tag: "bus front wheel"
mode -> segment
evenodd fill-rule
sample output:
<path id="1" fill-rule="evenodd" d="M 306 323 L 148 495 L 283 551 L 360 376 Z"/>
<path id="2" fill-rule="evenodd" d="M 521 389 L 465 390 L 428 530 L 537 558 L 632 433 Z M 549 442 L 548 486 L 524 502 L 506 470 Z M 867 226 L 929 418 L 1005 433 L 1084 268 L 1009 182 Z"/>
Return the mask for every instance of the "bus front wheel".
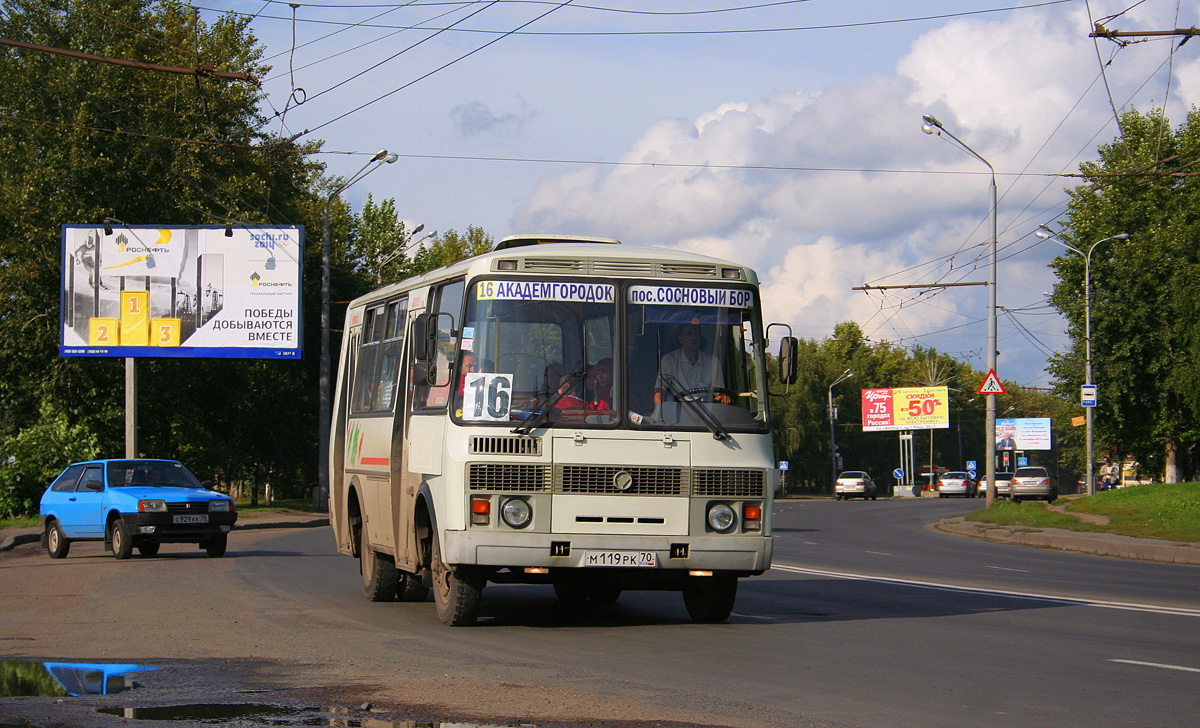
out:
<path id="1" fill-rule="evenodd" d="M 704 577 L 688 576 L 683 585 L 683 598 L 688 612 L 693 621 L 707 623 L 724 622 L 731 613 L 736 598 L 738 582 L 736 576 L 715 575 Z"/>
<path id="2" fill-rule="evenodd" d="M 456 568 L 444 563 L 439 540 L 434 537 L 431 561 L 434 599 L 438 615 L 441 621 L 450 626 L 465 626 L 474 624 L 478 616 L 484 582 L 460 567 Z"/>

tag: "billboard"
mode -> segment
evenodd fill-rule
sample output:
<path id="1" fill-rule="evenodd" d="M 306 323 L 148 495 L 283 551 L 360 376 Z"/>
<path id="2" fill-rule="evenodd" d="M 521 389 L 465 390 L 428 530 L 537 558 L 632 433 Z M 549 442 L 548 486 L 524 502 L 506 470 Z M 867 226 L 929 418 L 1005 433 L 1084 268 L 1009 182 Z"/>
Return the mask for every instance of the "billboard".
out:
<path id="1" fill-rule="evenodd" d="M 1052 422 L 1051 418 L 997 418 L 996 423 L 996 450 L 1052 450 L 1051 428 Z"/>
<path id="2" fill-rule="evenodd" d="M 64 225 L 62 229 L 62 262 L 59 355 L 67 357 L 301 358 L 301 267 L 304 227 L 148 226 Z"/>
<path id="3" fill-rule="evenodd" d="M 861 389 L 863 432 L 877 431 L 949 428 L 948 387 L 920 387 L 885 389 Z"/>

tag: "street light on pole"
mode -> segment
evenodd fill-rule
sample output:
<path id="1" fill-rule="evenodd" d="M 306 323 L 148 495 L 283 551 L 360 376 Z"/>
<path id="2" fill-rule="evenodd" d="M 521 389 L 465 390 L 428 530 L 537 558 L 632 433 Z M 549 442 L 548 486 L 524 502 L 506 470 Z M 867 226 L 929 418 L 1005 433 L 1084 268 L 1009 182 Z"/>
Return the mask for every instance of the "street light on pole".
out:
<path id="1" fill-rule="evenodd" d="M 838 469 L 838 462 L 834 420 L 836 413 L 833 403 L 832 396 L 832 391 L 833 387 L 849 378 L 855 376 L 850 369 L 846 369 L 839 378 L 829 385 L 828 392 L 828 410 L 830 425 L 831 447 L 831 489 L 837 481 Z"/>
<path id="2" fill-rule="evenodd" d="M 408 235 L 408 239 L 395 251 L 379 260 L 375 266 L 376 270 L 377 284 L 381 284 L 383 279 L 383 268 L 389 263 L 397 258 L 405 255 L 413 248 L 430 238 L 437 235 L 437 231 L 432 231 L 424 235 L 418 239 L 414 237 L 424 229 L 424 224 L 420 223 Z"/>
<path id="3" fill-rule="evenodd" d="M 987 364 L 990 374 L 996 372 L 998 351 L 997 322 L 997 241 L 998 237 L 997 216 L 997 188 L 995 172 L 992 164 L 944 127 L 941 122 L 931 115 L 923 115 L 922 131 L 927 134 L 940 136 L 944 133 L 959 148 L 986 165 L 990 173 L 990 212 L 991 236 L 989 270 L 987 330 Z M 986 474 L 988 486 L 984 507 L 992 507 L 996 501 L 995 476 L 996 395 L 990 392 L 986 397 L 985 452 L 987 456 Z"/>
<path id="4" fill-rule="evenodd" d="M 1084 300 L 1085 316 L 1085 385 L 1092 386 L 1092 352 L 1090 318 L 1090 295 L 1091 291 L 1090 274 L 1090 259 L 1092 253 L 1099 244 L 1113 240 L 1127 240 L 1131 236 L 1127 233 L 1122 233 L 1099 240 L 1092 244 L 1086 253 L 1062 240 L 1055 232 L 1045 225 L 1041 225 L 1035 233 L 1037 237 L 1050 240 L 1082 256 L 1085 260 Z M 1086 426 L 1086 490 L 1088 495 L 1094 495 L 1095 491 L 1093 452 L 1093 414 L 1094 406 L 1085 406 Z"/>
<path id="5" fill-rule="evenodd" d="M 330 319 L 331 225 L 331 201 L 383 163 L 394 163 L 399 155 L 390 154 L 384 149 L 374 154 L 367 163 L 328 195 L 324 208 L 324 232 L 322 245 L 320 334 L 321 352 L 319 366 L 319 455 L 318 490 L 315 506 L 324 503 L 329 494 L 329 453 L 331 420 L 330 354 L 329 347 Z"/>

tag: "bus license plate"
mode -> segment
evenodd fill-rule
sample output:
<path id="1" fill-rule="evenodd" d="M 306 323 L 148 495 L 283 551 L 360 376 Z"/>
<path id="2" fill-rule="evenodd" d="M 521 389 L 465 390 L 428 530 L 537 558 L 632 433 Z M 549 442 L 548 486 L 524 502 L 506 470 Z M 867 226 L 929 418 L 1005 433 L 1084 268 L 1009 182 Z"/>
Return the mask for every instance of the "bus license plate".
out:
<path id="1" fill-rule="evenodd" d="M 656 552 L 639 551 L 585 551 L 582 565 L 586 567 L 657 567 Z"/>
<path id="2" fill-rule="evenodd" d="M 204 514 L 199 514 L 195 515 L 173 515 L 173 523 L 178 524 L 203 523 L 208 523 L 208 515 Z"/>

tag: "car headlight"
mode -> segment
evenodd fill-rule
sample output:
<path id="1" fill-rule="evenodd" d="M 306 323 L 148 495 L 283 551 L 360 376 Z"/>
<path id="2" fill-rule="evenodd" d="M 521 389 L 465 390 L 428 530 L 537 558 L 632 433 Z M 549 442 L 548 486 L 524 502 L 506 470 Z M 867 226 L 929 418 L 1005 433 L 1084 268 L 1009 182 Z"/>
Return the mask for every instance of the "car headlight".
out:
<path id="1" fill-rule="evenodd" d="M 715 531 L 723 533 L 732 529 L 736 522 L 736 516 L 732 507 L 724 503 L 715 503 L 710 505 L 707 515 L 707 521 L 710 528 Z"/>
<path id="2" fill-rule="evenodd" d="M 508 526 L 518 529 L 528 526 L 532 519 L 532 511 L 531 507 L 527 501 L 519 498 L 510 498 L 504 502 L 501 508 L 501 516 L 503 520 Z"/>
<path id="3" fill-rule="evenodd" d="M 233 501 L 228 499 L 218 499 L 209 501 L 209 506 L 208 508 L 210 512 L 228 512 L 234 510 Z"/>
<path id="4" fill-rule="evenodd" d="M 167 508 L 164 500 L 140 500 L 138 503 L 138 512 L 166 512 Z"/>

